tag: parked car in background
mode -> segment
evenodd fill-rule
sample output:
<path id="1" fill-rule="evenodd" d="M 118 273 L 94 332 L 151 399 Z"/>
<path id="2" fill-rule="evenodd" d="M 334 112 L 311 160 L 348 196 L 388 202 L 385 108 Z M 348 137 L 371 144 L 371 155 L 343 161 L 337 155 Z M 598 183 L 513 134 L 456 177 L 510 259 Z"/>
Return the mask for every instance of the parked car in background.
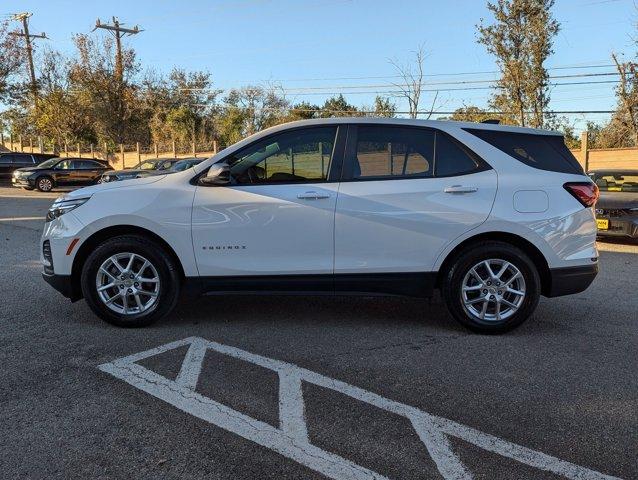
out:
<path id="1" fill-rule="evenodd" d="M 625 237 L 638 238 L 638 170 L 596 170 L 588 173 L 599 188 L 600 192 L 600 197 L 596 205 L 596 215 L 598 231 L 598 235 L 602 237 Z"/>
<path id="2" fill-rule="evenodd" d="M 169 169 L 165 170 L 147 170 L 139 173 L 135 178 L 142 178 L 146 176 L 154 175 L 169 174 L 183 171 L 188 169 L 202 162 L 205 158 L 199 158 L 193 157 L 191 158 L 181 159 L 172 165 Z"/>
<path id="3" fill-rule="evenodd" d="M 108 169 L 106 164 L 94 159 L 78 158 L 62 158 L 56 157 L 45 161 L 35 166 L 17 169 L 13 173 L 12 180 L 12 184 L 17 187 L 21 187 L 28 190 L 32 190 L 36 188 L 41 191 L 47 192 L 58 186 L 83 186 L 96 184 L 101 177 L 102 173 Z"/>
<path id="4" fill-rule="evenodd" d="M 541 295 L 552 297 L 582 292 L 590 285 L 598 271 L 594 206 L 599 191 L 567 148 L 560 133 L 490 124 L 399 119 L 340 118 L 301 121 L 266 129 L 181 172 L 128 180 L 123 186 L 106 183 L 70 192 L 56 200 L 49 210 L 40 246 L 44 279 L 73 301 L 84 298 L 92 310 L 107 322 L 128 327 L 148 325 L 172 311 L 182 291 L 228 295 L 246 292 L 278 293 L 387 294 L 429 297 L 439 288 L 452 316 L 474 331 L 493 333 L 511 330 L 532 315 Z"/>
<path id="5" fill-rule="evenodd" d="M 0 154 L 0 177 L 11 177 L 14 171 L 19 168 L 29 167 L 37 165 L 46 160 L 56 157 L 56 155 L 50 154 L 27 153 L 17 152 L 4 152 Z"/>
<path id="6" fill-rule="evenodd" d="M 163 158 L 159 159 L 151 159 L 142 161 L 130 169 L 116 170 L 110 170 L 103 173 L 100 183 L 105 183 L 115 181 L 125 180 L 144 177 L 145 176 L 155 174 L 159 172 L 166 173 L 165 171 L 170 169 L 180 159 L 174 158 Z"/>

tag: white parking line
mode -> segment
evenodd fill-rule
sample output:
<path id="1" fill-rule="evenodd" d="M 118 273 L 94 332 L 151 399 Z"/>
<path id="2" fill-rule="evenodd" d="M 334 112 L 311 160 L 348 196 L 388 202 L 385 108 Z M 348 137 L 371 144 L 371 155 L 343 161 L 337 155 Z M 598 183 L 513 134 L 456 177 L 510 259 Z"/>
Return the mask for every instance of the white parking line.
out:
<path id="1" fill-rule="evenodd" d="M 0 218 L 0 222 L 4 222 L 23 221 L 30 221 L 41 220 L 45 220 L 46 217 L 9 217 L 7 218 Z"/>
<path id="2" fill-rule="evenodd" d="M 618 479 L 507 441 L 441 417 L 435 416 L 411 406 L 394 401 L 346 383 L 288 363 L 254 354 L 237 348 L 195 337 L 191 337 L 115 360 L 99 366 L 101 370 L 194 416 L 279 453 L 305 466 L 336 480 L 349 479 L 385 479 L 386 477 L 342 457 L 312 445 L 308 437 L 301 383 L 306 382 L 335 391 L 382 409 L 408 418 L 426 447 L 442 476 L 447 480 L 471 479 L 472 475 L 452 449 L 449 437 L 459 438 L 480 448 L 517 461 L 535 468 L 578 480 Z M 251 363 L 279 373 L 279 394 L 280 428 L 276 428 L 199 394 L 195 390 L 207 349 Z M 187 345 L 189 348 L 176 381 L 172 381 L 142 366 L 135 362 Z"/>

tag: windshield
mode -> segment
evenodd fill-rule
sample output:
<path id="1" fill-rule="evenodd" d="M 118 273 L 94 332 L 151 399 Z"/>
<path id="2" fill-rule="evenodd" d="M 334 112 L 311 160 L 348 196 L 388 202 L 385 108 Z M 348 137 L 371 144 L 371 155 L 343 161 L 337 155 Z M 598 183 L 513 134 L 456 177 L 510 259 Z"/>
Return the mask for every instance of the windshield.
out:
<path id="1" fill-rule="evenodd" d="M 39 168 L 40 167 L 48 168 L 53 166 L 61 160 L 59 159 L 61 158 L 58 157 L 47 160 L 46 160 L 38 164 Z"/>
<path id="2" fill-rule="evenodd" d="M 616 192 L 634 192 L 638 193 L 638 172 L 596 172 L 589 174 L 601 191 Z"/>
<path id="3" fill-rule="evenodd" d="M 171 168 L 172 171 L 178 172 L 183 171 L 189 168 L 198 163 L 199 163 L 199 161 L 189 160 L 183 160 L 175 163 Z"/>
<path id="4" fill-rule="evenodd" d="M 153 170 L 157 169 L 160 164 L 160 162 L 152 161 L 144 161 L 133 167 L 133 169 L 140 170 Z"/>

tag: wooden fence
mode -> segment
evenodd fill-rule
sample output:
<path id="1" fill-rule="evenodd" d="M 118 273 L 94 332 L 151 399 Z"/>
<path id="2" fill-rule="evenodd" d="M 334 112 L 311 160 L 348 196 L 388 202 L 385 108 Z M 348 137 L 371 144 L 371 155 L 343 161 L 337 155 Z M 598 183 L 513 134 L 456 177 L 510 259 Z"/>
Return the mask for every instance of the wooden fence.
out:
<path id="1" fill-rule="evenodd" d="M 57 153 L 60 157 L 93 158 L 108 160 L 109 164 L 116 169 L 129 168 L 146 159 L 157 158 L 177 158 L 198 157 L 207 158 L 217 153 L 221 148 L 217 141 L 204 144 L 192 143 L 188 145 L 178 145 L 174 142 L 142 146 L 139 142 L 134 145 L 118 145 L 114 152 L 105 144 L 101 146 L 76 144 L 64 144 L 57 146 Z M 0 150 L 30 153 L 54 153 L 55 148 L 43 141 L 41 137 L 23 139 L 22 136 L 6 138 L 0 133 Z"/>
<path id="2" fill-rule="evenodd" d="M 209 144 L 201 145 L 193 143 L 187 146 L 182 145 L 178 147 L 174 141 L 170 144 L 143 146 L 138 143 L 134 145 L 119 145 L 117 151 L 109 151 L 106 145 L 99 147 L 94 145 L 66 144 L 59 147 L 59 155 L 63 157 L 77 157 L 107 159 L 114 168 L 122 168 L 131 167 L 143 159 L 169 157 L 173 158 L 196 157 L 208 157 L 213 155 L 223 148 L 214 141 Z M 638 169 L 638 148 L 588 149 L 588 132 L 583 132 L 581 136 L 581 148 L 571 150 L 586 171 L 598 169 Z M 41 138 L 6 138 L 0 133 L 0 150 L 5 150 L 25 152 L 44 153 L 54 153 L 52 148 L 47 149 Z"/>

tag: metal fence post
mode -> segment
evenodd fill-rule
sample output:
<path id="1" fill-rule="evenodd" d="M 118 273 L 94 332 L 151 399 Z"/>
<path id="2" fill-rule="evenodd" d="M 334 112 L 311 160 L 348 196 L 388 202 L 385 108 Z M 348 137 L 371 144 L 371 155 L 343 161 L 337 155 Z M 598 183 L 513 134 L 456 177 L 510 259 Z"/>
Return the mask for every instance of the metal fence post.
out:
<path id="1" fill-rule="evenodd" d="M 136 148 L 138 163 L 141 161 L 140 144 L 139 142 L 136 142 Z"/>
<path id="2" fill-rule="evenodd" d="M 217 140 L 214 140 L 213 143 L 213 153 L 216 154 L 218 153 L 218 144 Z"/>
<path id="3" fill-rule="evenodd" d="M 91 142 L 90 146 L 90 150 L 91 158 L 95 159 L 94 145 Z"/>
<path id="4" fill-rule="evenodd" d="M 154 143 L 154 153 L 156 158 L 159 158 L 158 151 L 158 147 L 157 143 Z"/>
<path id="5" fill-rule="evenodd" d="M 81 150 L 80 143 L 77 144 L 78 157 L 80 158 L 82 157 L 81 152 Z"/>

